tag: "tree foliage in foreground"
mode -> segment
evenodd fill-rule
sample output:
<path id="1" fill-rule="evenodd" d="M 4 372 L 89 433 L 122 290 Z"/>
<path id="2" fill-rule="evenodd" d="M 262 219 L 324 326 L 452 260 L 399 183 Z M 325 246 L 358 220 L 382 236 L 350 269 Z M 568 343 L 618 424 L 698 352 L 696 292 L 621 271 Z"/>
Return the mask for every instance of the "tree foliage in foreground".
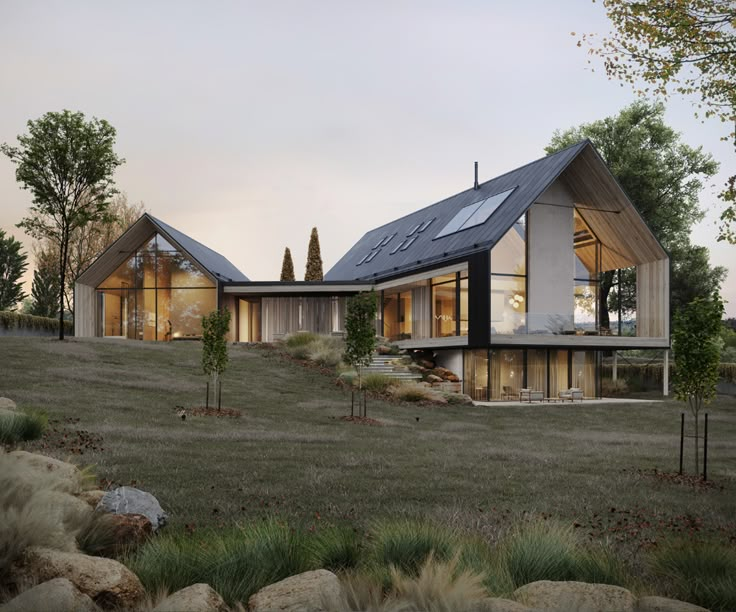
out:
<path id="1" fill-rule="evenodd" d="M 203 372 L 212 378 L 212 394 L 217 393 L 219 378 L 226 369 L 229 361 L 226 338 L 229 328 L 231 316 L 227 309 L 213 311 L 202 318 L 202 341 L 203 345 L 202 360 Z"/>
<path id="2" fill-rule="evenodd" d="M 0 310 L 13 310 L 18 302 L 22 302 L 25 297 L 21 279 L 27 268 L 27 255 L 21 251 L 22 244 L 12 236 L 6 236 L 5 232 L 0 229 Z"/>
<path id="3" fill-rule="evenodd" d="M 562 131 L 556 131 L 545 151 L 552 154 L 585 138 L 590 139 L 614 175 L 665 249 L 670 253 L 671 265 L 672 311 L 678 310 L 697 296 L 706 296 L 718 290 L 725 275 L 724 268 L 709 266 L 707 249 L 690 244 L 691 227 L 704 217 L 699 204 L 699 196 L 705 180 L 717 173 L 718 165 L 711 156 L 682 142 L 679 134 L 664 123 L 664 104 L 638 101 L 625 108 L 617 115 Z M 610 310 L 618 309 L 620 298 L 622 311 L 629 312 L 636 308 L 635 297 L 636 276 L 635 269 L 623 272 L 620 287 L 614 271 L 602 273 L 599 296 L 600 325 L 608 327 Z"/>
<path id="4" fill-rule="evenodd" d="M 724 123 L 724 139 L 736 140 L 736 4 L 731 0 L 603 0 L 603 4 L 614 31 L 600 41 L 593 35 L 583 35 L 577 46 L 588 45 L 590 53 L 602 58 L 608 77 L 631 85 L 639 95 L 660 95 L 666 97 L 672 92 L 698 98 L 696 116 L 713 117 Z M 730 176 L 721 197 L 728 206 L 721 218 L 723 223 L 719 238 L 736 244 L 736 176 Z"/>
<path id="5" fill-rule="evenodd" d="M 346 363 L 354 367 L 358 374 L 358 386 L 362 391 L 362 368 L 370 364 L 375 346 L 375 323 L 377 308 L 377 297 L 375 291 L 371 290 L 370 292 L 363 292 L 347 299 L 345 330 L 346 334 L 345 340 L 346 346 L 344 358 Z"/>
<path id="6" fill-rule="evenodd" d="M 697 298 L 674 314 L 672 341 L 676 367 L 673 373 L 673 386 L 678 400 L 687 402 L 694 420 L 695 430 L 695 474 L 699 473 L 699 413 L 703 406 L 715 398 L 719 369 L 722 342 L 721 337 L 722 319 L 724 308 L 722 300 L 717 294 L 711 297 Z"/>
<path id="7" fill-rule="evenodd" d="M 125 162 L 114 153 L 116 131 L 107 121 L 94 118 L 87 122 L 82 112 L 51 112 L 27 123 L 28 133 L 18 136 L 18 146 L 1 145 L 0 149 L 16 166 L 16 178 L 23 188 L 31 192 L 33 201 L 29 215 L 18 224 L 31 236 L 39 240 L 48 240 L 58 248 L 60 279 L 59 296 L 60 340 L 64 339 L 63 321 L 67 267 L 69 259 L 70 239 L 74 232 L 90 223 L 104 218 L 111 198 L 115 193 L 113 175 L 116 168 Z"/>
<path id="8" fill-rule="evenodd" d="M 32 315 L 50 318 L 57 317 L 59 305 L 58 301 L 60 277 L 58 269 L 58 262 L 54 253 L 38 250 L 35 255 L 36 261 L 32 286 L 32 303 L 30 311 Z"/>

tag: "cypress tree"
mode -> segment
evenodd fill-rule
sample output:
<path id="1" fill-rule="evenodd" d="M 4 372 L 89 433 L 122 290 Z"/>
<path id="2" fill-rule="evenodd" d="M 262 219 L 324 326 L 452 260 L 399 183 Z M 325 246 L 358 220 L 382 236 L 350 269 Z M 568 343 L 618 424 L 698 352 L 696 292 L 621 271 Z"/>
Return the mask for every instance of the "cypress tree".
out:
<path id="1" fill-rule="evenodd" d="M 292 258 L 290 249 L 286 246 L 283 258 L 281 275 L 280 278 L 281 281 L 295 281 L 295 276 Z"/>
<path id="2" fill-rule="evenodd" d="M 43 257 L 37 262 L 37 267 L 34 271 L 31 296 L 33 301 L 31 309 L 31 314 L 44 317 L 53 318 L 57 316 L 59 305 L 58 301 L 60 276 L 58 270 L 51 257 Z"/>
<path id="3" fill-rule="evenodd" d="M 311 233 L 308 250 L 305 276 L 304 281 L 323 281 L 323 269 L 317 228 L 313 227 Z"/>

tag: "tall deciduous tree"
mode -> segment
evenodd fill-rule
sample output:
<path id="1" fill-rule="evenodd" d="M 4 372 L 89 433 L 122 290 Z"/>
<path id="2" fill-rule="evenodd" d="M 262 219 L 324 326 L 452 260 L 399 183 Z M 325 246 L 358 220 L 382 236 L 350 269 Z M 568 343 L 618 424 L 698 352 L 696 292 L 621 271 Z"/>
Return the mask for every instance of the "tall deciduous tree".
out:
<path id="1" fill-rule="evenodd" d="M 363 292 L 347 299 L 345 328 L 346 334 L 345 340 L 346 346 L 344 358 L 346 363 L 354 367 L 357 371 L 359 390 L 362 390 L 362 368 L 370 363 L 375 345 L 375 323 L 377 308 L 377 296 L 374 290 L 367 292 Z"/>
<path id="2" fill-rule="evenodd" d="M 53 318 L 58 315 L 59 302 L 58 301 L 60 276 L 58 269 L 58 260 L 53 252 L 48 253 L 39 249 L 36 253 L 36 268 L 34 272 L 31 297 L 33 301 L 31 308 L 31 314 L 44 317 Z"/>
<path id="3" fill-rule="evenodd" d="M 287 246 L 285 250 L 282 263 L 282 267 L 280 279 L 282 281 L 295 281 L 295 276 L 292 257 L 290 250 Z"/>
<path id="4" fill-rule="evenodd" d="M 17 303 L 22 301 L 25 297 L 22 286 L 21 278 L 27 268 L 27 255 L 21 251 L 21 243 L 12 236 L 7 236 L 4 231 L 0 229 L 0 310 L 13 310 Z"/>
<path id="5" fill-rule="evenodd" d="M 736 6 L 732 0 L 603 0 L 603 5 L 614 28 L 612 34 L 599 41 L 594 35 L 583 35 L 577 46 L 589 46 L 590 53 L 602 57 L 607 76 L 629 84 L 641 95 L 657 95 L 668 96 L 671 92 L 699 98 L 695 114 L 720 119 L 724 126 L 724 137 L 736 142 Z M 736 243 L 736 176 L 731 176 L 721 197 L 728 206 L 722 216 L 723 225 L 719 239 Z"/>
<path id="6" fill-rule="evenodd" d="M 678 399 L 687 402 L 694 420 L 695 432 L 695 472 L 699 474 L 699 413 L 703 406 L 711 401 L 716 395 L 722 341 L 720 337 L 724 307 L 718 294 L 711 297 L 698 297 L 675 314 L 672 336 L 673 348 L 676 367 L 673 374 L 673 385 Z"/>
<path id="7" fill-rule="evenodd" d="M 591 140 L 623 188 L 656 236 L 671 255 L 672 275 L 673 311 L 689 302 L 696 295 L 708 295 L 719 289 L 726 270 L 712 267 L 707 262 L 707 248 L 691 246 L 689 237 L 692 225 L 704 217 L 698 201 L 704 180 L 718 172 L 718 164 L 700 148 L 692 148 L 681 141 L 680 135 L 664 123 L 664 106 L 660 103 L 637 101 L 621 111 L 618 115 L 563 131 L 555 132 L 545 152 L 553 153 L 587 137 Z M 622 273 L 622 286 L 618 287 L 618 275 L 611 271 L 602 274 L 600 286 L 600 325 L 609 327 L 609 309 L 618 307 L 619 296 L 623 311 L 635 308 L 635 273 Z"/>
<path id="8" fill-rule="evenodd" d="M 323 267 L 320 248 L 318 232 L 316 227 L 313 227 L 311 233 L 308 248 L 305 277 L 304 281 L 323 281 Z"/>
<path id="9" fill-rule="evenodd" d="M 19 146 L 1 145 L 0 149 L 17 165 L 16 178 L 23 188 L 31 191 L 33 198 L 30 214 L 17 225 L 38 240 L 49 240 L 58 246 L 60 279 L 59 298 L 59 340 L 65 339 L 63 321 L 66 280 L 70 240 L 74 232 L 90 223 L 104 218 L 111 198 L 115 193 L 113 175 L 116 168 L 124 162 L 113 150 L 116 131 L 107 121 L 94 118 L 88 122 L 82 113 L 65 110 L 61 112 L 49 112 L 39 119 L 27 122 L 28 134 L 18 136 Z"/>

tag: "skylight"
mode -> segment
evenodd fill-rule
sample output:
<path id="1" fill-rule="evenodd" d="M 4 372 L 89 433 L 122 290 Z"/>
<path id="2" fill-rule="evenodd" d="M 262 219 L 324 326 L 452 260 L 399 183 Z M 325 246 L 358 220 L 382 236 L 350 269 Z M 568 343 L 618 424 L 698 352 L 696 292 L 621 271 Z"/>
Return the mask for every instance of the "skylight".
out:
<path id="1" fill-rule="evenodd" d="M 494 195 L 464 207 L 458 211 L 455 215 L 435 237 L 435 239 L 456 233 L 485 223 L 488 219 L 508 197 L 513 192 L 515 188 Z"/>

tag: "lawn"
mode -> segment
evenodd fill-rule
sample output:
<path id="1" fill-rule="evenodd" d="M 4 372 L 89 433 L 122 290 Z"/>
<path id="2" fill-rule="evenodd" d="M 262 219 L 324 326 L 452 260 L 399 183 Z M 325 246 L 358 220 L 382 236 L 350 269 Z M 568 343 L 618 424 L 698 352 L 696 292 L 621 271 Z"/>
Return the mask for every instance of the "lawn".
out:
<path id="1" fill-rule="evenodd" d="M 689 530 L 728 540 L 736 537 L 736 400 L 721 395 L 710 407 L 709 475 L 714 486 L 703 487 L 661 475 L 677 471 L 681 404 L 675 401 L 607 405 L 569 404 L 469 407 L 401 405 L 370 399 L 369 415 L 382 423 L 376 427 L 339 420 L 350 411 L 350 396 L 327 375 L 284 359 L 273 349 L 230 346 L 231 365 L 224 378 L 223 407 L 242 410 L 241 418 L 189 417 L 184 423 L 176 416 L 176 406 L 194 407 L 203 404 L 205 383 L 199 364 L 201 352 L 199 343 L 150 343 L 92 340 L 59 341 L 42 338 L 4 338 L 0 340 L 0 395 L 15 399 L 21 407 L 43 408 L 53 421 L 49 437 L 27 448 L 92 466 L 103 483 L 133 484 L 156 495 L 176 526 L 218 526 L 272 514 L 306 526 L 319 521 L 367 524 L 374 518 L 402 515 L 429 517 L 492 534 L 525 511 L 576 523 L 585 533 L 633 542 Z M 692 451 L 687 440 L 685 468 L 692 472 Z"/>

